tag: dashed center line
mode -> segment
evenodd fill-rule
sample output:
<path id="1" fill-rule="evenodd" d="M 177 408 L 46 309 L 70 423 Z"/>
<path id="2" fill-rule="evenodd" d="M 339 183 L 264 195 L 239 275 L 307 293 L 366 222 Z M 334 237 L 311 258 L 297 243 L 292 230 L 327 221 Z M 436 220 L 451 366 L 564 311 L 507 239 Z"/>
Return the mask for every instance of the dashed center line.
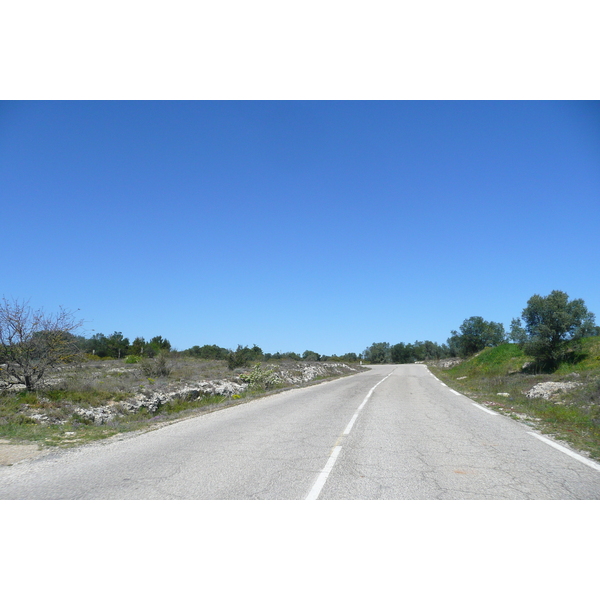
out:
<path id="1" fill-rule="evenodd" d="M 337 459 L 342 447 L 339 445 L 335 446 L 330 457 L 322 471 L 320 473 L 313 487 L 306 498 L 306 500 L 317 500 L 324 485 Z"/>
<path id="2" fill-rule="evenodd" d="M 333 448 L 330 456 L 325 466 L 321 471 L 306 498 L 306 500 L 317 500 L 335 464 L 342 448 L 341 444 L 344 438 L 349 434 L 361 411 L 373 393 L 376 387 L 385 381 L 392 373 L 392 371 L 369 390 L 365 398 L 352 417 L 341 436 L 337 440 Z"/>

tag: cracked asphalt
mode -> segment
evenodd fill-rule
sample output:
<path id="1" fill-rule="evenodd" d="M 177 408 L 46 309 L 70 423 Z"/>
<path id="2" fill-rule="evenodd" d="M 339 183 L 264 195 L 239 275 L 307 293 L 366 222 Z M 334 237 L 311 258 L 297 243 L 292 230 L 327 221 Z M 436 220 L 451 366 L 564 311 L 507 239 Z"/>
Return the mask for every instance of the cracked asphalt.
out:
<path id="1" fill-rule="evenodd" d="M 534 429 L 504 416 L 489 414 L 474 406 L 472 401 L 442 385 L 423 365 L 381 365 L 363 373 L 303 389 L 293 390 L 182 421 L 150 432 L 73 449 L 61 450 L 10 466 L 0 466 L 0 499 L 306 499 L 336 446 L 342 448 L 319 493 L 318 499 L 452 499 L 600 499 L 600 472 L 528 434 Z M 356 420 L 348 434 L 343 433 L 354 416 Z M 381 381 L 366 402 L 362 404 L 371 389 Z"/>

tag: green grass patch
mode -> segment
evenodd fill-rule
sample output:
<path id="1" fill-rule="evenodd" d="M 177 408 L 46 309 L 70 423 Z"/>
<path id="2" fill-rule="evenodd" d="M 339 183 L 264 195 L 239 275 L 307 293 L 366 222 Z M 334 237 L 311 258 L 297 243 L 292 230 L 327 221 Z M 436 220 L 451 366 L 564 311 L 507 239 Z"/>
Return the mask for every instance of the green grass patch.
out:
<path id="1" fill-rule="evenodd" d="M 24 392 L 10 393 L 5 392 L 0 395 L 0 417 L 11 415 L 27 406 L 31 406 L 34 407 L 39 406 L 39 398 L 37 394 L 23 391 Z"/>
<path id="2" fill-rule="evenodd" d="M 476 356 L 450 369 L 442 369 L 432 365 L 429 369 L 452 388 L 479 402 L 508 416 L 528 422 L 545 433 L 554 435 L 595 458 L 600 460 L 600 338 L 585 338 L 575 346 L 569 360 L 561 365 L 554 373 L 535 373 L 535 370 L 523 369 L 524 364 L 533 360 L 514 344 L 508 344 L 484 350 Z M 545 381 L 565 381 L 581 383 L 580 387 L 554 395 L 548 400 L 541 398 L 528 398 L 525 394 L 536 384 Z"/>
<path id="3" fill-rule="evenodd" d="M 520 371 L 525 363 L 532 360 L 515 344 L 505 344 L 492 348 L 487 348 L 472 358 L 448 370 L 450 376 L 459 377 L 465 376 L 470 377 L 490 377 Z"/>
<path id="4" fill-rule="evenodd" d="M 561 375 L 573 372 L 580 373 L 584 373 L 590 371 L 600 370 L 600 337 L 591 337 L 580 340 L 578 344 L 574 347 L 567 360 L 560 365 L 555 372 L 555 374 Z"/>

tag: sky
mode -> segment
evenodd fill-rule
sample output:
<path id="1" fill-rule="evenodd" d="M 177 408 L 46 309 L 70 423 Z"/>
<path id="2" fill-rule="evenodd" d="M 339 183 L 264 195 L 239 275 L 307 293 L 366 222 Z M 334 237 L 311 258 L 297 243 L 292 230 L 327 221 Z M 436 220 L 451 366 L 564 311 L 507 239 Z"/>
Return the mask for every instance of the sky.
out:
<path id="1" fill-rule="evenodd" d="M 530 296 L 563 289 L 572 298 L 583 298 L 588 308 L 600 316 L 600 285 L 597 274 L 600 245 L 600 102 L 511 101 L 5 101 L 0 103 L 0 197 L 5 251 L 1 294 L 52 312 L 62 305 L 84 320 L 83 336 L 119 331 L 129 338 L 163 335 L 180 351 L 194 345 L 215 344 L 227 348 L 256 344 L 267 353 L 312 350 L 325 355 L 360 352 L 375 342 L 404 343 L 428 339 L 442 344 L 465 319 L 476 315 L 508 326 L 520 314 Z"/>
<path id="2" fill-rule="evenodd" d="M 373 342 L 443 341 L 470 315 L 509 324 L 533 294 L 560 289 L 584 301 L 600 320 L 598 271 L 600 207 L 600 79 L 595 74 L 600 45 L 593 3 L 575 0 L 567 7 L 529 0 L 498 3 L 449 2 L 389 3 L 292 2 L 140 3 L 136 0 L 78 4 L 60 1 L 4 3 L 0 43 L 0 179 L 3 246 L 0 294 L 53 312 L 62 304 L 86 321 L 82 334 L 122 332 L 127 337 L 163 335 L 179 349 L 207 343 L 231 348 L 257 343 L 265 352 L 313 350 L 323 354 L 361 352 Z M 491 520 L 488 505 L 438 505 L 418 504 L 418 515 L 406 521 L 406 508 L 388 515 L 368 504 L 271 506 L 261 520 L 259 504 L 210 505 L 222 519 L 201 520 L 204 547 L 244 548 L 247 538 L 255 555 L 277 563 L 276 573 L 317 553 L 313 572 L 327 564 L 356 584 L 355 543 L 387 549 L 390 525 L 415 544 L 434 537 L 439 547 L 459 548 L 460 564 L 449 562 L 447 551 L 436 566 L 451 579 L 461 572 L 466 555 L 485 577 L 494 561 L 478 551 L 496 523 L 501 559 L 546 507 L 518 504 L 495 505 Z M 572 543 L 574 531 L 588 531 L 594 517 L 579 505 L 575 525 L 571 505 L 552 506 L 547 518 L 564 523 L 565 542 Z M 157 506 L 136 506 L 141 552 L 126 543 L 127 560 L 148 554 L 147 517 L 156 520 Z M 542 529 L 528 539 L 527 565 L 536 558 L 543 569 L 553 547 Z M 169 511 L 170 535 L 199 520 L 196 504 Z M 95 548 L 99 558 L 114 550 L 113 538 L 85 545 L 83 573 Z M 370 563 L 378 580 L 388 555 L 371 552 L 373 561 L 360 564 L 371 590 Z M 35 523 L 56 541 L 57 506 L 47 506 L 48 517 Z M 304 543 L 280 525 L 300 522 Z M 331 555 L 329 541 L 349 533 L 346 544 Z M 11 545 L 21 544 L 26 505 Z M 261 571 L 241 552 L 250 577 Z M 121 523 L 122 512 L 117 504 L 111 522 Z M 51 560 L 46 570 L 50 579 L 58 572 Z M 460 522 L 460 535 L 445 526 Z M 128 513 L 127 531 L 137 524 Z M 572 591 L 573 576 L 562 586 Z"/>

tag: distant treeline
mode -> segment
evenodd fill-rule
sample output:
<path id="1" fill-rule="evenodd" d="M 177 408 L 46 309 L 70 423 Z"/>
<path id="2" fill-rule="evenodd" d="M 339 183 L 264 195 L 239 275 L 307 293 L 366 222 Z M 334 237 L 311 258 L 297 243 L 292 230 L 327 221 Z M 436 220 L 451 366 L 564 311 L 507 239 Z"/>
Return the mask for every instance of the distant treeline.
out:
<path id="1" fill-rule="evenodd" d="M 544 297 L 536 294 L 530 298 L 520 317 L 512 320 L 510 332 L 506 333 L 504 326 L 500 323 L 485 320 L 479 316 L 474 316 L 464 320 L 458 331 L 453 330 L 446 343 L 441 345 L 430 341 L 417 341 L 413 343 L 399 343 L 394 345 L 384 342 L 371 344 L 360 357 L 373 364 L 395 363 L 410 363 L 454 357 L 467 358 L 488 347 L 493 347 L 510 342 L 517 343 L 544 368 L 555 368 L 560 362 L 569 358 L 576 348 L 576 342 L 584 337 L 600 335 L 600 327 L 595 325 L 595 315 L 588 310 L 582 298 L 570 301 L 568 295 L 562 291 L 556 290 Z"/>
<path id="2" fill-rule="evenodd" d="M 570 344 L 584 336 L 600 335 L 600 327 L 595 325 L 593 313 L 589 312 L 581 299 L 569 301 L 567 293 L 554 291 L 546 297 L 536 295 L 531 297 L 521 315 L 524 325 L 519 318 L 512 320 L 509 334 L 500 322 L 487 321 L 480 316 L 475 316 L 465 319 L 457 331 L 453 330 L 444 345 L 427 340 L 390 345 L 386 342 L 374 343 L 359 354 L 352 352 L 341 355 L 323 355 L 311 350 L 304 351 L 301 355 L 294 352 L 265 353 L 257 344 L 251 347 L 238 345 L 235 351 L 215 345 L 194 346 L 182 351 L 174 351 L 169 340 L 159 335 L 147 341 L 142 337 L 136 337 L 132 343 L 119 331 L 107 336 L 98 332 L 90 338 L 77 337 L 78 345 L 84 353 L 102 358 L 123 358 L 131 355 L 144 358 L 151 358 L 165 352 L 207 360 L 227 360 L 231 369 L 259 361 L 282 360 L 355 362 L 362 360 L 374 364 L 392 363 L 397 364 L 437 360 L 452 357 L 469 357 L 487 347 L 494 347 L 511 341 L 523 347 L 540 362 L 554 365 L 564 358 Z"/>
<path id="3" fill-rule="evenodd" d="M 360 357 L 355 353 L 348 353 L 341 356 L 334 355 L 330 356 L 320 354 L 314 351 L 306 350 L 301 355 L 294 352 L 265 353 L 259 346 L 255 345 L 251 347 L 238 345 L 236 351 L 215 345 L 194 346 L 182 351 L 174 351 L 169 340 L 161 336 L 156 336 L 147 341 L 142 337 L 136 337 L 132 342 L 120 332 L 115 332 L 109 336 L 98 332 L 89 338 L 82 336 L 75 336 L 79 347 L 85 354 L 96 356 L 100 358 L 124 358 L 128 356 L 135 356 L 151 358 L 162 352 L 175 353 L 179 355 L 209 360 L 227 360 L 237 366 L 242 366 L 254 361 L 280 360 L 284 359 L 300 361 L 330 361 L 353 362 L 359 361 Z"/>
<path id="4" fill-rule="evenodd" d="M 426 340 L 428 341 L 416 341 L 413 343 L 399 343 L 392 345 L 386 342 L 374 343 L 366 349 L 361 355 L 364 360 L 373 364 L 380 364 L 391 363 L 395 364 L 410 363 L 444 358 L 454 356 L 449 349 L 447 345 L 442 345 Z"/>
<path id="5" fill-rule="evenodd" d="M 84 353 L 96 356 L 100 358 L 123 358 L 129 355 L 146 357 L 151 358 L 163 351 L 171 351 L 171 344 L 167 339 L 160 336 L 156 336 L 147 341 L 142 337 L 136 337 L 132 343 L 120 332 L 115 332 L 108 336 L 98 332 L 88 339 L 83 336 L 76 336 L 77 342 L 79 347 Z"/>
<path id="6" fill-rule="evenodd" d="M 360 360 L 360 357 L 355 353 L 348 353 L 341 356 L 333 355 L 329 356 L 320 354 L 314 351 L 308 350 L 304 351 L 302 355 L 292 352 L 288 352 L 264 353 L 262 349 L 256 345 L 251 348 L 239 345 L 235 351 L 230 350 L 214 345 L 206 345 L 202 346 L 194 346 L 182 352 L 182 354 L 198 358 L 218 360 L 228 360 L 231 355 L 235 355 L 245 362 L 254 361 L 283 360 L 282 359 L 301 361 L 330 361 L 353 362 Z"/>
<path id="7" fill-rule="evenodd" d="M 369 362 L 375 364 L 391 363 L 396 364 L 411 363 L 455 357 L 466 357 L 486 347 L 499 345 L 506 341 L 506 335 L 502 324 L 484 320 L 482 317 L 476 316 L 465 320 L 460 328 L 460 333 L 452 330 L 451 335 L 446 344 L 439 344 L 428 340 L 411 343 L 399 343 L 392 345 L 385 342 L 373 344 L 362 353 L 362 357 Z"/>

